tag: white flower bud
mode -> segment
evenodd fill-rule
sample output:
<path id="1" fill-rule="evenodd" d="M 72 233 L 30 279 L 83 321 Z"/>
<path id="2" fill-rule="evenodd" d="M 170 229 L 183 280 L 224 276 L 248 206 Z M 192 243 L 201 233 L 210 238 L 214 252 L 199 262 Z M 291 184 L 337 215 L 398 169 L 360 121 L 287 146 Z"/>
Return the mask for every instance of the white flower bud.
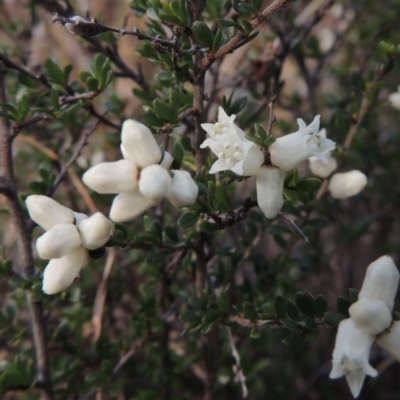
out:
<path id="1" fill-rule="evenodd" d="M 88 21 L 83 18 L 79 16 L 74 16 L 70 18 L 70 22 L 67 22 L 65 25 L 68 31 L 74 35 L 76 34 L 80 34 L 82 32 L 81 31 L 78 27 L 79 24 L 83 22 L 84 23 L 88 23 Z"/>
<path id="2" fill-rule="evenodd" d="M 135 191 L 127 193 L 122 193 L 115 197 L 110 212 L 110 219 L 115 222 L 126 222 L 131 221 L 148 209 L 158 204 L 158 202 L 147 198 L 142 195 L 139 190 L 135 190 Z"/>
<path id="3" fill-rule="evenodd" d="M 389 95 L 388 99 L 392 107 L 398 110 L 400 110 L 400 91 L 396 92 L 395 92 Z M 399 88 L 400 90 L 400 87 Z"/>
<path id="4" fill-rule="evenodd" d="M 342 173 L 335 173 L 330 180 L 329 185 L 329 190 L 333 198 L 340 199 L 344 199 L 359 194 L 363 190 L 367 183 L 367 176 L 360 171 L 357 170 L 353 170 L 348 172 Z"/>
<path id="5" fill-rule="evenodd" d="M 345 375 L 352 394 L 355 399 L 360 393 L 366 374 L 375 378 L 379 373 L 368 363 L 370 349 L 374 340 L 374 336 L 368 334 L 358 329 L 350 318 L 341 321 L 338 328 L 332 362 L 333 366 L 329 376 L 332 380 Z"/>
<path id="6" fill-rule="evenodd" d="M 285 177 L 285 173 L 278 168 L 271 166 L 262 166 L 256 177 L 257 203 L 260 209 L 269 220 L 275 218 L 280 211 L 284 203 L 283 194 L 283 186 Z"/>
<path id="7" fill-rule="evenodd" d="M 389 333 L 384 333 L 377 338 L 377 344 L 392 355 L 400 362 L 400 321 L 395 321 L 391 327 Z"/>
<path id="8" fill-rule="evenodd" d="M 371 335 L 376 335 L 382 332 L 391 325 L 392 317 L 391 312 L 388 307 L 383 301 L 365 298 L 361 298 L 349 307 L 349 312 L 350 316 L 357 328 Z"/>
<path id="9" fill-rule="evenodd" d="M 160 201 L 168 195 L 171 182 L 171 176 L 164 168 L 157 164 L 151 165 L 143 169 L 140 174 L 139 185 L 139 189 L 143 196 L 151 200 L 158 202 Z"/>
<path id="10" fill-rule="evenodd" d="M 78 229 L 81 236 L 82 244 L 85 248 L 89 250 L 93 250 L 97 249 L 101 247 L 108 241 L 110 237 L 110 233 L 113 226 L 112 222 L 108 219 L 101 213 L 97 212 L 90 217 L 84 220 L 79 224 Z"/>
<path id="11" fill-rule="evenodd" d="M 199 190 L 197 185 L 191 176 L 187 171 L 179 170 L 173 170 L 174 175 L 171 182 L 170 189 L 168 196 L 168 199 L 174 207 L 180 208 L 183 207 L 188 207 L 194 204 L 198 195 Z"/>
<path id="12" fill-rule="evenodd" d="M 39 195 L 31 195 L 26 198 L 26 203 L 28 211 L 32 220 L 44 229 L 47 230 L 58 224 L 68 223 L 72 224 L 74 221 L 74 215 L 73 211 L 47 196 Z"/>
<path id="13" fill-rule="evenodd" d="M 86 214 L 74 212 L 75 221 L 75 225 L 78 226 L 79 226 L 79 225 L 83 220 L 88 218 L 88 216 Z"/>
<path id="14" fill-rule="evenodd" d="M 167 170 L 168 170 L 171 168 L 173 161 L 174 160 L 172 156 L 169 152 L 165 151 L 164 154 L 163 160 L 161 161 L 160 166 L 161 166 Z"/>
<path id="15" fill-rule="evenodd" d="M 45 293 L 51 295 L 66 289 L 72 283 L 79 272 L 86 262 L 87 258 L 87 250 L 82 247 L 78 247 L 77 249 L 58 259 L 53 259 L 49 262 L 44 271 L 42 289 Z"/>
<path id="16" fill-rule="evenodd" d="M 328 159 L 328 163 L 327 164 L 323 162 L 320 158 L 313 156 L 309 158 L 309 168 L 313 175 L 317 176 L 321 178 L 325 178 L 329 176 L 332 172 L 336 170 L 338 166 L 336 159 L 331 156 L 329 151 L 326 155 Z"/>
<path id="17" fill-rule="evenodd" d="M 82 243 L 77 227 L 72 224 L 58 224 L 39 237 L 36 243 L 36 246 L 38 254 L 42 259 L 55 259 L 60 258 L 79 247 Z"/>
<path id="18" fill-rule="evenodd" d="M 384 302 L 391 311 L 394 305 L 394 300 L 399 282 L 399 272 L 391 257 L 387 256 L 383 256 L 378 259 L 369 265 L 367 269 L 365 278 L 360 293 L 359 291 L 358 299 L 366 298 L 371 299 L 380 300 Z"/>
<path id="19" fill-rule="evenodd" d="M 123 122 L 121 137 L 123 149 L 124 153 L 123 152 L 124 157 L 132 161 L 136 165 L 141 168 L 154 164 L 158 164 L 161 160 L 161 151 L 151 131 L 144 125 L 134 120 L 130 119 Z"/>
<path id="20" fill-rule="evenodd" d="M 135 190 L 137 188 L 138 180 L 138 170 L 134 163 L 128 160 L 123 159 L 115 162 L 107 162 L 98 164 L 86 171 L 83 177 L 83 181 L 88 187 L 97 192 L 102 194 L 127 192 Z"/>

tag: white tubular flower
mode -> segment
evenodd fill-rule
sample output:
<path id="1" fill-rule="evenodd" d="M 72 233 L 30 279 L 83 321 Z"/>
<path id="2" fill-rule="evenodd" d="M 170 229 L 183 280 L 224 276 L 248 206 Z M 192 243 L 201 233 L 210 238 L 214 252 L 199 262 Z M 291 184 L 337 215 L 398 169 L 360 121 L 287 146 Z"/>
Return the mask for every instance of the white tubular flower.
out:
<path id="1" fill-rule="evenodd" d="M 283 184 L 284 186 L 285 173 L 278 168 L 271 166 L 262 166 L 256 177 L 257 200 L 259 208 L 268 219 L 272 219 L 276 217 L 280 211 L 284 203 L 283 194 Z"/>
<path id="2" fill-rule="evenodd" d="M 88 170 L 83 176 L 83 182 L 93 190 L 101 194 L 116 194 L 118 193 L 132 191 L 136 189 L 138 185 L 138 170 L 136 166 L 133 162 L 124 159 L 114 162 L 106 162 L 98 164 Z"/>
<path id="3" fill-rule="evenodd" d="M 393 309 L 395 296 L 399 282 L 399 272 L 391 257 L 387 256 L 383 256 L 378 259 L 369 265 L 367 269 L 365 278 L 360 293 L 359 291 L 358 299 L 362 299 L 364 298 L 383 301 L 391 311 Z"/>
<path id="4" fill-rule="evenodd" d="M 389 95 L 388 99 L 393 108 L 400 110 L 400 87 L 399 85 L 398 91 L 393 93 Z"/>
<path id="5" fill-rule="evenodd" d="M 335 173 L 330 180 L 329 185 L 329 190 L 332 196 L 336 199 L 344 199 L 359 194 L 363 190 L 367 183 L 367 176 L 360 171 L 356 170 L 353 170 L 348 172 L 342 173 Z"/>
<path id="6" fill-rule="evenodd" d="M 372 335 L 376 335 L 382 332 L 391 325 L 392 318 L 391 311 L 383 301 L 379 300 L 365 298 L 361 298 L 349 307 L 349 314 L 356 327 L 366 333 Z"/>
<path id="7" fill-rule="evenodd" d="M 43 259 L 57 259 L 62 257 L 81 246 L 82 242 L 78 230 L 74 224 L 59 224 L 56 225 L 41 236 L 36 242 L 36 246 L 39 257 Z"/>
<path id="8" fill-rule="evenodd" d="M 82 247 L 79 247 L 61 258 L 51 260 L 46 267 L 44 272 L 43 279 L 42 290 L 49 295 L 57 293 L 69 287 L 85 264 L 88 256 L 86 249 Z"/>
<path id="9" fill-rule="evenodd" d="M 158 202 L 165 198 L 168 193 L 171 182 L 171 177 L 167 170 L 160 166 L 161 165 L 151 165 L 143 169 L 141 172 L 139 183 L 139 189 L 142 194 L 147 198 L 154 201 Z"/>
<path id="10" fill-rule="evenodd" d="M 389 333 L 383 333 L 376 341 L 378 345 L 392 355 L 400 362 L 400 321 L 395 321 L 391 327 Z"/>
<path id="11" fill-rule="evenodd" d="M 74 215 L 73 211 L 54 200 L 46 196 L 40 195 L 31 195 L 26 198 L 26 205 L 31 219 L 44 229 L 47 230 L 58 224 L 67 223 L 73 224 L 74 220 Z"/>
<path id="12" fill-rule="evenodd" d="M 225 170 L 231 170 L 238 175 L 249 176 L 257 174 L 264 160 L 264 155 L 260 149 L 252 142 L 246 139 L 243 131 L 233 123 L 235 115 L 228 117 L 222 107 L 219 107 L 218 122 L 214 124 L 207 123 L 200 126 L 207 132 L 210 137 L 201 144 L 200 148 L 204 148 L 209 147 L 214 154 L 219 158 L 212 166 L 209 173 L 214 173 Z"/>
<path id="13" fill-rule="evenodd" d="M 78 228 L 83 247 L 89 250 L 94 250 L 99 248 L 103 246 L 109 240 L 111 231 L 113 227 L 112 222 L 99 212 L 97 212 L 90 217 L 83 220 L 78 226 Z"/>
<path id="14" fill-rule="evenodd" d="M 130 119 L 123 122 L 121 136 L 124 158 L 134 162 L 135 165 L 141 168 L 154 164 L 158 164 L 161 160 L 161 151 L 151 131 L 144 125 L 134 120 Z"/>
<path id="15" fill-rule="evenodd" d="M 199 189 L 195 182 L 191 176 L 187 171 L 173 170 L 174 176 L 173 176 L 168 197 L 168 199 L 174 207 L 180 208 L 183 207 L 189 207 L 195 203 L 198 195 Z"/>
<path id="16" fill-rule="evenodd" d="M 157 206 L 158 202 L 147 198 L 143 196 L 138 189 L 134 191 L 127 193 L 122 193 L 115 197 L 110 212 L 110 217 L 112 221 L 119 222 L 126 222 L 131 221 L 144 212 L 150 208 Z"/>
<path id="17" fill-rule="evenodd" d="M 284 171 L 288 171 L 294 168 L 301 162 L 307 159 L 311 156 L 315 156 L 321 159 L 324 163 L 328 163 L 328 159 L 324 153 L 328 150 L 335 148 L 335 142 L 326 138 L 319 134 L 320 117 L 318 114 L 308 127 L 302 119 L 298 119 L 299 129 L 297 132 L 278 138 L 269 148 L 272 164 Z"/>
<path id="18" fill-rule="evenodd" d="M 366 375 L 376 377 L 379 373 L 368 363 L 370 349 L 375 337 L 357 328 L 351 319 L 346 319 L 341 321 L 338 328 L 332 362 L 333 366 L 329 376 L 332 380 L 345 375 L 349 387 L 354 398 L 358 397 L 360 392 Z"/>

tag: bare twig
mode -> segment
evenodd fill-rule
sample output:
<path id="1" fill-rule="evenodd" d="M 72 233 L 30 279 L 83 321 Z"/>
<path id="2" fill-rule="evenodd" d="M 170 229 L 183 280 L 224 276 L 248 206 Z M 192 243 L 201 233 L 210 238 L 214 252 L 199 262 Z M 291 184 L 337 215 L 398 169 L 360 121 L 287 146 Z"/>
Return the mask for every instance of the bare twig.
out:
<path id="1" fill-rule="evenodd" d="M 242 398 L 246 398 L 248 395 L 248 389 L 246 383 L 246 377 L 242 369 L 241 363 L 241 359 L 236 347 L 231 330 L 228 326 L 227 328 L 226 328 L 229 340 L 232 355 L 235 360 L 236 366 L 236 376 L 239 380 L 241 385 L 242 391 Z"/>
<path id="2" fill-rule="evenodd" d="M 277 96 L 275 93 L 272 93 L 270 97 L 268 105 L 269 105 L 269 117 L 267 129 L 266 133 L 268 137 L 272 135 L 272 126 L 273 124 L 276 120 L 274 113 L 274 107 Z"/>
<path id="3" fill-rule="evenodd" d="M 292 225 L 299 234 L 305 241 L 307 243 L 311 242 L 310 241 L 310 240 L 301 229 L 298 225 L 297 226 L 296 220 L 294 220 L 285 215 L 285 214 L 281 212 L 278 214 L 282 217 Z"/>

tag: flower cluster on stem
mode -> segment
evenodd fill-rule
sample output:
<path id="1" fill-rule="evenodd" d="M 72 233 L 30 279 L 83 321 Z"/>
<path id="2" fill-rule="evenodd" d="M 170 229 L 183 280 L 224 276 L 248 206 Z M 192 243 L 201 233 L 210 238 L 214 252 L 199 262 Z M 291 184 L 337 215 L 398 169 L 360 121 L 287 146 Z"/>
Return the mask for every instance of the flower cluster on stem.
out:
<path id="1" fill-rule="evenodd" d="M 36 242 L 36 247 L 39 257 L 50 260 L 44 271 L 42 290 L 48 294 L 54 294 L 67 288 L 74 280 L 88 259 L 88 250 L 95 250 L 102 247 L 109 240 L 113 224 L 102 213 L 96 213 L 90 217 L 84 214 L 76 213 L 47 196 L 37 195 L 27 196 L 26 203 L 31 219 L 46 231 Z"/>
<path id="2" fill-rule="evenodd" d="M 350 318 L 340 321 L 332 361 L 333 365 L 330 375 L 330 379 L 336 379 L 344 375 L 354 398 L 359 396 L 366 375 L 375 377 L 379 374 L 368 362 L 370 349 L 376 337 L 378 345 L 392 353 L 400 360 L 400 328 L 397 322 L 392 327 L 389 333 L 382 333 L 391 326 L 392 320 L 391 310 L 392 311 L 399 281 L 399 271 L 390 256 L 383 256 L 369 265 L 358 299 L 349 309 Z"/>

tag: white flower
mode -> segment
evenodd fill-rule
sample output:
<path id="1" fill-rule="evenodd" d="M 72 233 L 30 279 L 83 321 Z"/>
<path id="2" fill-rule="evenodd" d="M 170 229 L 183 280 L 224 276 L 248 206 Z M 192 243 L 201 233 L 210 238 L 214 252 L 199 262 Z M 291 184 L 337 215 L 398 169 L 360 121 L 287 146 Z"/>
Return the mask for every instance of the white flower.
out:
<path id="1" fill-rule="evenodd" d="M 399 281 L 399 272 L 391 257 L 387 256 L 383 256 L 370 264 L 367 269 L 365 278 L 360 293 L 359 291 L 358 299 L 362 299 L 364 298 L 383 301 L 390 310 L 392 311 Z"/>
<path id="2" fill-rule="evenodd" d="M 26 203 L 30 217 L 47 231 L 38 239 L 36 245 L 38 254 L 41 258 L 50 260 L 44 272 L 42 290 L 48 294 L 54 294 L 67 288 L 73 281 L 86 262 L 88 255 L 88 250 L 93 250 L 102 247 L 108 241 L 113 224 L 100 213 L 96 213 L 90 217 L 80 213 L 75 213 L 49 197 L 37 195 L 27 196 Z"/>
<path id="3" fill-rule="evenodd" d="M 344 199 L 359 194 L 363 190 L 367 183 L 367 176 L 360 171 L 356 170 L 353 170 L 348 172 L 342 173 L 335 173 L 331 178 L 329 184 L 329 190 L 332 196 L 337 199 Z"/>
<path id="4" fill-rule="evenodd" d="M 400 362 L 400 321 L 395 321 L 390 328 L 390 332 L 388 333 L 385 332 L 377 338 L 377 344 L 392 355 Z"/>
<path id="5" fill-rule="evenodd" d="M 349 387 L 354 398 L 358 397 L 360 392 L 366 375 L 376 377 L 379 373 L 368 363 L 370 349 L 375 337 L 357 328 L 351 319 L 346 319 L 341 321 L 338 328 L 332 362 L 333 366 L 329 376 L 332 380 L 345 375 Z"/>
<path id="6" fill-rule="evenodd" d="M 391 311 L 383 301 L 374 299 L 362 298 L 350 306 L 349 311 L 350 316 L 357 328 L 371 335 L 376 335 L 382 332 L 391 325 L 392 318 Z"/>
<path id="7" fill-rule="evenodd" d="M 170 189 L 168 196 L 168 199 L 174 207 L 180 208 L 194 204 L 198 195 L 198 187 L 190 175 L 187 171 L 175 170 L 171 170 L 174 174 L 171 184 Z"/>
<path id="8" fill-rule="evenodd" d="M 388 98 L 390 103 L 394 109 L 400 110 L 400 87 L 399 85 L 398 91 L 391 94 L 390 94 Z"/>
<path id="9" fill-rule="evenodd" d="M 278 138 L 269 148 L 272 164 L 284 171 L 288 171 L 294 168 L 302 161 L 307 159 L 311 156 L 315 156 L 321 159 L 324 163 L 328 163 L 328 159 L 324 153 L 328 150 L 335 148 L 335 143 L 319 134 L 320 117 L 318 114 L 308 127 L 302 119 L 298 119 L 299 130 L 291 134 Z"/>
<path id="10" fill-rule="evenodd" d="M 278 168 L 273 166 L 264 166 L 263 165 L 256 176 L 256 180 L 257 200 L 259 208 L 268 219 L 272 219 L 276 217 L 280 211 L 284 203 L 283 194 L 283 188 L 285 176 L 285 173 Z"/>
<path id="11" fill-rule="evenodd" d="M 323 162 L 320 158 L 315 156 L 311 156 L 308 160 L 309 160 L 309 168 L 312 173 L 316 176 L 321 178 L 325 178 L 329 176 L 332 172 L 336 170 L 338 166 L 337 162 L 335 158 L 331 156 L 332 150 L 329 150 L 324 153 L 327 159 L 327 162 Z M 323 138 L 326 138 L 326 129 L 321 129 L 318 135 Z"/>
<path id="12" fill-rule="evenodd" d="M 97 192 L 103 194 L 107 193 L 118 194 L 114 200 L 110 212 L 110 218 L 116 222 L 124 222 L 131 221 L 148 209 L 156 205 L 169 194 L 172 178 L 167 170 L 172 166 L 173 157 L 166 151 L 162 160 L 162 153 L 151 131 L 144 125 L 132 120 L 127 120 L 123 123 L 121 137 L 121 151 L 124 159 L 114 162 L 101 163 L 89 169 L 83 176 L 83 180 L 86 185 Z M 192 203 L 186 205 L 193 205 L 196 199 Z"/>
<path id="13" fill-rule="evenodd" d="M 200 148 L 204 148 L 209 147 L 214 154 L 219 158 L 212 166 L 209 173 L 214 173 L 225 170 L 231 170 L 238 175 L 248 176 L 257 174 L 264 160 L 264 155 L 260 149 L 252 142 L 245 138 L 245 133 L 233 122 L 236 116 L 232 114 L 229 118 L 221 106 L 218 113 L 218 122 L 215 124 L 206 123 L 201 125 L 203 129 L 207 132 L 210 137 L 201 144 Z"/>

